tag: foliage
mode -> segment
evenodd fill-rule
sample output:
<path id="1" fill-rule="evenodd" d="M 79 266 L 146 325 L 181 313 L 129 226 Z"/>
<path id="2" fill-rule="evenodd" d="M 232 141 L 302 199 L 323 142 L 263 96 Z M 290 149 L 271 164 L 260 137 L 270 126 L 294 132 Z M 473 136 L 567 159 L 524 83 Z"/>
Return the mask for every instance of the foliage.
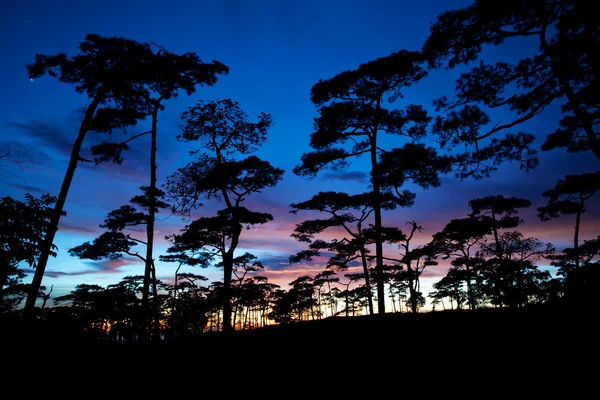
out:
<path id="1" fill-rule="evenodd" d="M 266 140 L 266 133 L 272 122 L 270 115 L 262 112 L 253 123 L 236 102 L 226 99 L 205 103 L 201 101 L 183 113 L 181 117 L 184 121 L 179 139 L 185 142 L 200 144 L 200 148 L 189 151 L 194 160 L 178 170 L 167 179 L 167 193 L 173 204 L 172 211 L 188 216 L 192 210 L 201 206 L 200 200 L 216 200 L 224 203 L 224 207 L 214 217 L 199 217 L 182 229 L 182 233 L 170 236 L 172 244 L 168 252 L 202 260 L 199 264 L 206 266 L 218 257 L 224 270 L 224 278 L 221 302 L 223 306 L 223 330 L 231 330 L 231 282 L 234 269 L 235 252 L 243 229 L 269 222 L 273 219 L 271 214 L 252 211 L 241 204 L 249 196 L 274 186 L 282 179 L 284 171 L 249 153 L 255 152 Z"/>
<path id="2" fill-rule="evenodd" d="M 98 260 L 107 259 L 113 260 L 120 258 L 125 254 L 131 256 L 136 257 L 145 262 L 145 257 L 132 249 L 139 244 L 145 244 L 145 241 L 131 236 L 131 234 L 126 231 L 140 225 L 147 225 L 149 216 L 148 213 L 148 204 L 151 191 L 150 187 L 142 186 L 141 189 L 144 194 L 134 196 L 130 201 L 131 205 L 124 205 L 117 209 L 109 212 L 104 222 L 100 227 L 107 229 L 91 242 L 87 242 L 69 249 L 68 251 L 71 256 L 75 256 L 82 259 Z M 157 199 L 156 207 L 164 209 L 171 207 L 167 203 L 161 200 L 165 193 L 160 190 L 155 188 L 154 192 Z"/>
<path id="3" fill-rule="evenodd" d="M 314 119 L 314 129 L 310 137 L 310 145 L 313 150 L 302 155 L 300 164 L 293 169 L 296 175 L 313 178 L 321 171 L 329 168 L 335 170 L 348 166 L 352 159 L 365 155 L 369 157 L 371 182 L 376 270 L 379 313 L 385 313 L 384 305 L 382 214 L 383 205 L 387 198 L 395 192 L 398 202 L 389 204 L 389 210 L 399 206 L 411 206 L 415 195 L 407 190 L 399 189 L 410 180 L 423 188 L 439 186 L 438 175 L 450 169 L 450 158 L 438 157 L 434 149 L 413 143 L 424 138 L 431 118 L 421 105 L 409 104 L 402 108 L 388 109 L 384 104 L 386 100 L 390 103 L 403 96 L 402 91 L 427 75 L 422 65 L 425 60 L 419 52 L 402 50 L 363 64 L 358 68 L 340 73 L 329 79 L 320 81 L 311 88 L 311 100 L 318 108 L 319 115 Z M 399 148 L 395 148 L 390 151 L 385 150 L 379 145 L 378 138 L 381 133 L 401 137 L 410 142 Z"/>
<path id="4" fill-rule="evenodd" d="M 486 158 L 484 153 L 495 154 L 494 165 L 506 160 L 518 161 L 524 169 L 531 169 L 538 163 L 534 150 L 530 148 L 534 136 L 524 132 L 513 133 L 508 131 L 539 115 L 552 104 L 560 105 L 563 113 L 559 128 L 548 135 L 541 148 L 544 152 L 561 147 L 570 152 L 591 151 L 600 159 L 600 146 L 597 129 L 600 116 L 596 73 L 598 66 L 597 54 L 600 47 L 600 32 L 597 21 L 600 16 L 600 8 L 596 3 L 573 0 L 539 0 L 498 2 L 487 0 L 476 0 L 470 6 L 441 13 L 430 27 L 430 34 L 423 47 L 423 52 L 432 68 L 453 68 L 463 64 L 471 65 L 469 71 L 461 74 L 457 82 L 456 99 L 441 98 L 436 104 L 439 111 L 448 111 L 447 115 L 436 118 L 435 130 L 443 147 L 451 148 L 464 144 L 470 149 L 469 158 L 479 163 Z M 531 54 L 515 62 L 511 60 L 500 60 L 491 65 L 482 60 L 473 64 L 488 47 L 501 45 L 509 41 L 519 41 L 520 48 L 528 48 Z M 504 109 L 513 114 L 509 122 L 491 124 L 491 119 L 481 106 L 491 109 Z M 480 141 L 506 131 L 503 139 L 494 138 L 488 147 L 481 147 Z"/>
<path id="5" fill-rule="evenodd" d="M 23 299 L 22 294 L 28 288 L 20 283 L 26 275 L 22 268 L 23 262 L 31 269 L 35 269 L 42 249 L 42 244 L 47 234 L 50 225 L 50 221 L 53 210 L 52 206 L 56 201 L 56 197 L 46 194 L 38 198 L 26 192 L 24 201 L 16 200 L 8 196 L 0 198 L 0 303 L 4 304 L 5 300 L 8 301 L 8 296 L 14 299 L 10 302 L 14 305 L 7 307 L 12 311 Z M 52 245 L 51 256 L 56 256 L 57 247 Z"/>

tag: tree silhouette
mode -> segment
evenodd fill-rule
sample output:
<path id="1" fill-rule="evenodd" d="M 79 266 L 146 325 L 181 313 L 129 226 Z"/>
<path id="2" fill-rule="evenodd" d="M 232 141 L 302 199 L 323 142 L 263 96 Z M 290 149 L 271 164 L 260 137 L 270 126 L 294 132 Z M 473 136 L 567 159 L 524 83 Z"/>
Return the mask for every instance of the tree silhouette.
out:
<path id="1" fill-rule="evenodd" d="M 92 243 L 87 242 L 69 249 L 69 253 L 82 259 L 98 260 L 105 259 L 118 259 L 124 254 L 137 258 L 147 265 L 147 250 L 144 256 L 132 249 L 139 244 L 148 247 L 148 242 L 138 238 L 132 237 L 130 233 L 123 233 L 124 230 L 141 225 L 147 226 L 151 219 L 156 218 L 156 210 L 169 208 L 168 204 L 159 199 L 165 194 L 160 190 L 144 186 L 140 188 L 144 194 L 135 196 L 129 201 L 134 205 L 125 205 L 116 210 L 110 212 L 101 227 L 108 229 L 98 237 L 94 239 Z M 159 336 L 158 327 L 159 322 L 158 307 L 158 291 L 156 285 L 156 272 L 153 259 L 151 265 L 151 276 L 144 275 L 144 284 L 142 292 L 142 313 L 144 314 L 142 319 L 143 329 L 148 329 L 147 322 L 150 306 L 147 296 L 143 297 L 146 290 L 146 281 L 153 281 L 152 289 L 154 301 L 154 336 L 156 340 Z M 144 339 L 144 334 L 139 338 Z M 155 210 L 152 214 L 150 210 Z"/>
<path id="2" fill-rule="evenodd" d="M 600 282 L 599 265 L 600 267 L 600 235 L 597 238 L 584 241 L 578 248 L 576 252 L 573 248 L 564 249 L 562 254 L 552 257 L 553 261 L 552 264 L 559 267 L 558 275 L 564 275 L 564 300 L 567 304 L 580 306 L 588 306 L 594 302 L 597 297 L 598 282 Z M 579 259 L 579 266 L 572 268 L 567 268 L 569 265 L 568 261 L 574 258 L 573 253 L 576 253 Z"/>
<path id="3" fill-rule="evenodd" d="M 259 314 L 259 326 L 263 327 L 269 324 L 268 318 L 268 314 L 272 307 L 277 291 L 280 290 L 280 285 L 269 283 L 267 277 L 254 276 L 249 279 L 249 283 L 251 284 L 253 289 L 251 293 L 255 294 L 252 297 L 255 308 Z"/>
<path id="4" fill-rule="evenodd" d="M 191 273 L 179 273 L 177 271 L 175 277 L 175 284 L 172 288 L 172 294 L 165 304 L 169 310 L 167 319 L 171 335 L 174 338 L 197 335 L 203 332 L 208 322 L 208 303 L 207 298 L 209 289 L 197 283 L 209 280 L 204 276 Z"/>
<path id="5" fill-rule="evenodd" d="M 325 270 L 315 276 L 314 281 L 315 286 L 319 288 L 326 284 L 327 284 L 328 291 L 324 295 L 328 301 L 328 304 L 331 311 L 332 316 L 336 315 L 336 296 L 335 296 L 331 286 L 332 283 L 338 283 L 340 279 L 336 276 L 336 272 L 331 270 Z M 319 305 L 321 305 L 321 297 L 322 297 L 320 289 L 319 290 Z M 324 313 L 326 318 L 326 313 Z"/>
<path id="6" fill-rule="evenodd" d="M 0 198 L 0 304 L 5 300 L 5 290 L 13 286 L 19 286 L 17 291 L 18 295 L 11 303 L 19 302 L 24 298 L 20 295 L 29 287 L 20 285 L 20 281 L 25 277 L 25 273 L 18 267 L 25 262 L 30 268 L 35 269 L 41 255 L 44 241 L 48 234 L 53 213 L 53 205 L 56 201 L 56 197 L 45 194 L 38 198 L 26 192 L 24 201 L 18 201 L 8 196 Z M 56 246 L 52 244 L 50 256 L 56 256 Z M 39 296 L 40 286 L 35 295 Z M 7 307 L 12 310 L 14 306 Z"/>
<path id="7" fill-rule="evenodd" d="M 315 297 L 316 287 L 314 283 L 314 279 L 308 275 L 304 275 L 289 283 L 290 289 L 286 291 L 281 289 L 276 289 L 272 294 L 272 308 L 267 317 L 279 324 L 288 324 L 295 322 L 312 319 L 313 320 L 317 319 L 321 316 L 317 300 Z"/>
<path id="8" fill-rule="evenodd" d="M 339 282 L 346 287 L 338 296 L 343 299 L 345 306 L 343 311 L 344 311 L 346 317 L 350 316 L 351 311 L 354 316 L 356 310 L 354 306 L 355 301 L 350 300 L 354 297 L 353 295 L 363 288 L 366 292 L 366 279 L 365 281 L 365 285 L 357 287 L 351 290 L 350 287 L 353 283 L 363 280 L 365 277 L 363 273 L 348 273 L 343 276 L 349 280 L 345 283 Z M 367 300 L 369 315 L 373 315 L 372 308 L 372 292 L 364 295 Z"/>
<path id="9" fill-rule="evenodd" d="M 244 293 L 242 286 L 246 283 L 245 279 L 248 273 L 252 273 L 264 269 L 262 262 L 258 261 L 256 256 L 248 252 L 247 252 L 242 255 L 234 258 L 232 264 L 233 264 L 232 273 L 236 278 L 238 285 L 232 292 L 237 292 L 237 295 L 232 295 L 232 300 L 235 306 L 233 310 L 233 315 L 232 320 L 235 327 L 236 315 L 241 309 L 241 305 Z M 216 267 L 223 267 L 223 262 L 216 263 Z M 240 326 L 244 327 L 244 323 Z"/>
<path id="10" fill-rule="evenodd" d="M 491 233 L 490 225 L 481 220 L 473 217 L 458 219 L 453 219 L 439 232 L 433 235 L 432 242 L 439 252 L 447 259 L 453 257 L 452 263 L 453 267 L 453 275 L 447 279 L 452 285 L 458 280 L 463 278 L 467 286 L 467 292 L 469 305 L 471 309 L 475 309 L 476 305 L 475 296 L 473 288 L 474 274 L 474 268 L 483 261 L 476 256 L 476 252 L 485 242 L 486 236 Z M 447 285 L 444 281 L 441 286 Z M 438 289 L 441 294 L 444 290 Z M 457 293 L 456 301 L 459 298 Z"/>
<path id="11" fill-rule="evenodd" d="M 591 173 L 576 175 L 568 175 L 563 179 L 559 180 L 555 187 L 544 192 L 542 195 L 548 199 L 548 203 L 544 206 L 538 208 L 538 215 L 541 220 L 546 221 L 567 214 L 576 214 L 574 233 L 573 259 L 575 267 L 579 266 L 579 258 L 578 254 L 579 240 L 579 235 L 581 223 L 581 217 L 585 210 L 585 204 L 596 192 L 600 190 L 600 172 Z"/>
<path id="12" fill-rule="evenodd" d="M 468 216 L 477 220 L 489 229 L 493 237 L 493 241 L 483 243 L 480 251 L 476 256 L 490 257 L 483 263 L 476 262 L 480 278 L 484 280 L 483 286 L 485 294 L 490 298 L 493 304 L 499 305 L 506 304 L 513 307 L 522 305 L 527 299 L 525 290 L 526 279 L 537 279 L 544 280 L 550 277 L 545 274 L 539 275 L 536 267 L 531 259 L 553 252 L 550 244 L 544 244 L 533 238 L 524 239 L 522 233 L 505 231 L 504 230 L 518 227 L 523 221 L 518 215 L 518 209 L 531 206 L 531 202 L 526 199 L 497 195 L 469 200 L 469 205 L 472 210 Z"/>
<path id="13" fill-rule="evenodd" d="M 239 315 L 239 324 L 240 328 L 245 330 L 258 328 L 268 325 L 268 319 L 267 315 L 271 309 L 271 305 L 275 291 L 279 288 L 279 285 L 269 283 L 267 278 L 263 276 L 252 276 L 243 280 L 240 285 L 236 287 L 236 305 Z"/>
<path id="14" fill-rule="evenodd" d="M 221 201 L 226 206 L 213 217 L 200 217 L 185 227 L 181 234 L 172 236 L 173 245 L 167 252 L 174 253 L 185 253 L 193 257 L 199 257 L 209 262 L 219 257 L 224 269 L 224 277 L 222 294 L 223 316 L 223 331 L 233 330 L 231 323 L 231 283 L 234 265 L 235 254 L 243 228 L 268 222 L 273 219 L 272 214 L 254 212 L 242 206 L 242 202 L 250 195 L 277 184 L 282 178 L 284 171 L 257 157 L 247 155 L 255 151 L 265 142 L 267 131 L 272 123 L 270 115 L 261 112 L 257 122 L 251 122 L 236 102 L 227 99 L 207 103 L 199 102 L 181 115 L 185 122 L 180 139 L 186 142 L 199 143 L 203 152 L 198 149 L 189 152 L 196 158 L 168 178 L 167 185 L 169 196 L 174 202 L 174 211 L 189 215 L 192 209 L 201 206 L 200 199 Z"/>
<path id="15" fill-rule="evenodd" d="M 308 249 L 290 257 L 290 262 L 310 261 L 313 257 L 319 255 L 321 251 L 335 252 L 328 262 L 327 266 L 342 269 L 347 269 L 349 263 L 359 258 L 362 265 L 370 314 L 374 314 L 371 288 L 369 278 L 369 264 L 367 256 L 370 252 L 367 246 L 374 243 L 365 236 L 365 229 L 369 228 L 363 226 L 373 211 L 373 193 L 367 193 L 352 195 L 339 192 L 320 192 L 305 202 L 291 204 L 291 213 L 296 214 L 301 210 L 311 210 L 323 212 L 332 215 L 327 219 L 321 219 L 307 220 L 297 224 L 291 236 L 302 242 L 310 243 Z M 328 242 L 321 240 L 313 240 L 314 236 L 325 231 L 325 230 L 340 227 L 350 236 Z M 389 194 L 380 202 L 381 207 L 385 209 L 394 208 L 398 200 Z"/>
<path id="16" fill-rule="evenodd" d="M 174 281 L 174 285 L 173 298 L 176 299 L 177 297 L 177 291 L 179 287 L 178 282 L 180 276 L 188 277 L 183 273 L 178 273 L 183 265 L 195 266 L 196 265 L 203 265 L 204 260 L 199 259 L 191 257 L 184 253 L 180 253 L 178 254 L 168 254 L 159 256 L 159 260 L 165 262 L 175 262 L 179 263 L 179 264 L 175 272 Z M 189 276 L 198 277 L 200 275 L 191 274 Z"/>
<path id="17" fill-rule="evenodd" d="M 95 34 L 89 34 L 79 46 L 80 52 L 77 56 L 69 57 L 63 53 L 51 56 L 36 54 L 34 63 L 27 65 L 29 77 L 33 79 L 47 74 L 73 86 L 77 93 L 84 94 L 92 101 L 86 106 L 77 137 L 74 142 L 69 162 L 55 206 L 54 211 L 35 272 L 25 306 L 26 315 L 31 316 L 34 308 L 38 292 L 52 248 L 52 244 L 55 236 L 74 174 L 79 162 L 85 161 L 80 154 L 83 142 L 88 132 L 111 132 L 112 130 L 134 125 L 148 114 L 148 104 L 144 102 L 148 92 L 138 83 L 144 76 L 143 64 L 147 54 L 147 45 L 119 37 L 106 38 Z"/>
<path id="18" fill-rule="evenodd" d="M 381 132 L 404 137 L 411 141 L 423 138 L 430 118 L 421 106 L 409 105 L 403 109 L 390 110 L 385 108 L 383 103 L 386 99 L 392 101 L 402 96 L 401 90 L 420 80 L 426 74 L 421 66 L 422 58 L 420 53 L 403 50 L 361 65 L 355 70 L 342 72 L 330 79 L 320 81 L 311 88 L 311 101 L 318 107 L 319 115 L 315 120 L 315 131 L 311 134 L 310 145 L 315 150 L 302 156 L 301 164 L 294 168 L 294 173 L 301 176 L 312 177 L 325 168 L 339 169 L 349 165 L 349 159 L 365 154 L 369 156 L 370 162 L 371 185 L 374 196 L 373 209 L 375 233 L 375 244 L 378 308 L 380 314 L 385 314 L 383 270 L 382 211 L 380 195 L 386 192 L 380 181 L 378 167 L 380 154 L 384 152 L 378 141 Z M 350 148 L 343 147 L 350 142 Z"/>
<path id="19" fill-rule="evenodd" d="M 443 300 L 443 298 L 450 298 L 451 302 L 451 308 L 453 308 L 453 302 L 456 302 L 457 309 L 461 309 L 464 302 L 468 299 L 468 295 L 463 288 L 463 283 L 468 279 L 464 276 L 467 271 L 457 268 L 450 268 L 442 279 L 436 282 L 432 286 L 434 290 L 429 295 L 431 298 L 436 299 Z"/>
<path id="20" fill-rule="evenodd" d="M 472 210 L 468 217 L 476 219 L 489 228 L 494 238 L 494 249 L 487 247 L 494 256 L 500 259 L 504 258 L 504 250 L 499 236 L 502 229 L 508 229 L 516 227 L 524 221 L 518 215 L 518 208 L 526 208 L 532 205 L 530 200 L 513 197 L 506 197 L 502 195 L 497 195 L 474 199 L 469 201 L 469 205 Z"/>
<path id="21" fill-rule="evenodd" d="M 400 258 L 385 257 L 386 260 L 393 261 L 401 265 L 406 265 L 406 270 L 401 269 L 392 274 L 392 278 L 399 282 L 407 282 L 407 286 L 409 290 L 409 301 L 412 313 L 417 313 L 419 304 L 423 302 L 420 290 L 420 283 L 419 278 L 424 269 L 429 266 L 438 264 L 435 260 L 436 252 L 432 244 L 428 244 L 414 248 L 411 247 L 411 242 L 414 238 L 416 232 L 422 232 L 423 228 L 414 221 L 411 221 L 406 224 L 411 226 L 410 231 L 408 235 L 398 228 L 384 228 L 384 240 L 389 243 L 397 244 L 402 250 Z"/>
<path id="22" fill-rule="evenodd" d="M 133 342 L 138 340 L 140 336 L 145 334 L 145 332 L 138 332 L 136 322 L 140 312 L 141 302 L 137 295 L 143 291 L 143 275 L 136 275 L 134 276 L 125 276 L 121 281 L 116 284 L 108 285 L 105 291 L 109 301 L 109 315 L 112 322 L 109 334 L 114 341 L 122 341 Z"/>
<path id="23" fill-rule="evenodd" d="M 112 161 L 118 163 L 122 161 L 121 151 L 128 149 L 128 142 L 147 133 L 151 133 L 149 198 L 148 207 L 149 216 L 147 225 L 146 254 L 145 258 L 146 262 L 144 288 L 142 296 L 145 311 L 147 307 L 151 281 L 156 294 L 156 284 L 151 278 L 154 262 L 153 252 L 154 236 L 154 218 L 156 211 L 157 173 L 156 155 L 157 157 L 158 117 L 159 111 L 164 109 L 163 102 L 178 96 L 179 91 L 184 91 L 188 96 L 194 93 L 198 86 L 213 86 L 217 80 L 217 75 L 228 73 L 228 67 L 217 61 L 206 63 L 201 61 L 196 53 L 185 53 L 180 55 L 172 53 L 159 46 L 150 46 L 144 69 L 145 74 L 141 83 L 146 90 L 147 96 L 143 100 L 149 104 L 149 110 L 151 118 L 151 131 L 138 135 L 119 143 L 108 141 L 92 148 L 92 152 L 96 157 L 96 161 Z M 155 315 L 154 336 L 158 338 L 158 319 L 156 314 L 158 310 L 154 308 Z"/>
<path id="24" fill-rule="evenodd" d="M 59 296 L 54 299 L 54 303 L 58 305 L 66 303 L 70 303 L 69 311 L 72 321 L 77 321 L 77 329 L 82 332 L 86 330 L 95 336 L 100 336 L 105 330 L 104 324 L 106 321 L 103 307 L 102 306 L 102 295 L 105 289 L 98 285 L 79 284 L 68 294 L 63 296 Z"/>
<path id="25" fill-rule="evenodd" d="M 500 233 L 499 240 L 502 257 L 498 257 L 495 248 L 485 248 L 481 251 L 483 256 L 493 256 L 487 259 L 480 271 L 480 277 L 483 281 L 484 292 L 494 305 L 507 305 L 511 307 L 519 307 L 541 297 L 538 292 L 550 279 L 550 273 L 546 271 L 540 271 L 535 263 L 553 253 L 554 249 L 550 243 L 544 243 L 535 238 L 525 238 L 522 233 L 515 231 L 509 231 Z"/>
<path id="26" fill-rule="evenodd" d="M 451 68 L 477 60 L 484 46 L 498 46 L 509 40 L 521 40 L 524 49 L 534 39 L 538 45 L 532 46 L 530 56 L 524 57 L 514 64 L 504 61 L 488 64 L 482 61 L 458 78 L 456 99 L 452 101 L 444 98 L 437 102 L 438 108 L 450 111 L 447 117 L 437 119 L 436 127 L 443 145 L 452 147 L 461 143 L 474 148 L 474 162 L 488 154 L 497 154 L 496 163 L 513 159 L 520 160 L 524 169 L 536 166 L 535 154 L 529 147 L 533 139 L 532 135 L 524 133 L 507 133 L 502 140 L 494 139 L 491 145 L 483 149 L 477 147 L 480 141 L 501 132 L 514 128 L 538 115 L 551 104 L 561 102 L 563 114 L 559 128 L 548 136 L 541 148 L 544 152 L 556 148 L 565 148 L 570 152 L 591 151 L 600 160 L 600 145 L 597 128 L 600 117 L 596 72 L 599 68 L 597 54 L 600 47 L 600 33 L 597 28 L 600 7 L 596 3 L 570 0 L 536 0 L 524 1 L 512 0 L 501 2 L 477 0 L 470 6 L 442 13 L 431 26 L 429 36 L 422 49 L 432 68 Z M 495 109 L 504 108 L 515 115 L 509 122 L 499 122 L 488 129 L 482 130 L 491 120 L 479 105 Z M 518 89 L 512 94 L 506 94 L 514 85 Z"/>
<path id="27" fill-rule="evenodd" d="M 316 297 L 315 299 L 316 286 L 313 278 L 307 275 L 300 277 L 289 283 L 290 289 L 288 292 L 292 300 L 291 309 L 296 317 L 296 321 L 308 320 L 310 319 L 314 320 L 320 318 L 321 312 L 317 305 L 318 305 Z"/>

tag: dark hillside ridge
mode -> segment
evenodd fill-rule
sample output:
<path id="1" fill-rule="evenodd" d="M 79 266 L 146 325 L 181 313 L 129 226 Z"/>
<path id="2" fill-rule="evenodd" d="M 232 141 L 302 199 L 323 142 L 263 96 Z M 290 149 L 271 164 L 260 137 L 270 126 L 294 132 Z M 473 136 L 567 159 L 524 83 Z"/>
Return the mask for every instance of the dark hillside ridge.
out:
<path id="1" fill-rule="evenodd" d="M 481 335 L 490 339 L 494 337 L 507 341 L 520 341 L 525 335 L 530 339 L 552 338 L 558 342 L 566 340 L 569 336 L 582 340 L 587 336 L 599 338 L 600 330 L 597 326 L 600 314 L 597 309 L 590 307 L 573 307 L 562 305 L 539 305 L 512 309 L 508 308 L 490 308 L 471 310 L 447 310 L 414 314 L 406 313 L 388 313 L 381 315 L 346 317 L 331 317 L 319 320 L 296 322 L 243 331 L 236 331 L 230 334 L 211 332 L 184 339 L 159 342 L 164 345 L 182 343 L 199 343 L 226 340 L 258 339 L 315 338 L 338 340 L 359 340 L 366 337 L 404 340 L 408 335 L 425 340 L 444 341 L 450 339 L 459 341 L 463 338 L 476 338 Z M 11 320 L 1 320 L 0 329 L 3 341 L 42 343 L 46 342 L 61 343 L 65 345 L 100 345 L 104 347 L 118 347 L 125 344 L 103 341 L 82 339 L 63 329 L 65 325 L 60 323 L 41 322 L 27 323 L 19 319 L 12 318 Z"/>

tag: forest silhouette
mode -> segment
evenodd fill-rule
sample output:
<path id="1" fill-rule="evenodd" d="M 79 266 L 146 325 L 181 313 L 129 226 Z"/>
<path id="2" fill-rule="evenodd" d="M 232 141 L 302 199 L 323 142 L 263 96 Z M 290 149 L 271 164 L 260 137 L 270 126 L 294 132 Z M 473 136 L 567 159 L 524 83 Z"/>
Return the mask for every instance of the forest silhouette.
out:
<path id="1" fill-rule="evenodd" d="M 268 207 L 245 200 L 281 183 L 285 171 L 256 155 L 274 122 L 269 112 L 249 116 L 235 99 L 199 101 L 183 110 L 177 140 L 188 145 L 191 159 L 161 183 L 156 176 L 161 154 L 157 149 L 161 114 L 173 98 L 200 92 L 229 73 L 229 67 L 217 60 L 206 62 L 193 52 L 176 54 L 152 42 L 87 34 L 74 56 L 37 54 L 27 68 L 30 79 L 57 79 L 87 98 L 61 187 L 37 198 L 28 192 L 23 199 L 0 197 L 0 330 L 7 341 L 83 344 L 102 350 L 150 346 L 217 341 L 223 338 L 268 338 L 323 337 L 378 341 L 372 346 L 383 349 L 408 329 L 417 341 L 437 340 L 441 332 L 451 332 L 457 345 L 468 345 L 470 337 L 487 336 L 527 349 L 521 338 L 563 334 L 571 338 L 587 338 L 597 318 L 596 295 L 600 277 L 600 237 L 581 237 L 581 226 L 600 189 L 600 173 L 567 174 L 542 194 L 548 202 L 535 210 L 540 221 L 565 219 L 573 222 L 572 246 L 562 250 L 520 232 L 523 211 L 533 207 L 529 199 L 494 193 L 468 201 L 469 213 L 451 220 L 424 245 L 415 245 L 415 236 L 423 229 L 418 221 L 408 220 L 404 226 L 390 225 L 385 212 L 412 206 L 417 200 L 412 188 L 438 188 L 443 175 L 457 180 L 485 180 L 506 163 L 516 163 L 524 172 L 537 168 L 538 150 L 593 154 L 600 162 L 600 93 L 596 74 L 600 67 L 600 4 L 573 0 L 504 1 L 475 0 L 471 6 L 441 13 L 430 27 L 430 32 L 420 51 L 400 50 L 319 80 L 310 89 L 310 99 L 318 113 L 310 139 L 310 151 L 302 155 L 292 173 L 310 180 L 329 170 L 342 170 L 360 156 L 367 160 L 369 183 L 360 194 L 324 190 L 290 204 L 290 213 L 307 217 L 289 234 L 306 248 L 288 257 L 291 265 L 326 257 L 321 274 L 300 276 L 284 289 L 260 275 L 265 266 L 256 255 L 238 249 L 244 234 L 275 219 Z M 97 238 L 68 249 L 69 255 L 86 261 L 116 260 L 128 255 L 138 260 L 144 271 L 107 286 L 81 283 L 68 295 L 54 296 L 42 280 L 49 262 L 56 255 L 55 236 L 68 212 L 68 195 L 78 167 L 84 162 L 121 164 L 139 137 L 150 137 L 149 175 L 128 203 L 107 213 Z M 403 95 L 432 71 L 450 70 L 469 67 L 457 79 L 455 92 L 433 100 L 434 114 Z M 506 40 L 538 40 L 537 50 L 513 64 L 503 60 L 488 64 L 481 56 L 482 49 L 503 45 Z M 561 104 L 562 119 L 537 150 L 533 146 L 535 135 L 518 130 L 552 104 Z M 154 249 L 159 214 L 187 218 L 179 233 L 166 236 L 171 246 L 161 255 Z M 448 262 L 447 273 L 424 295 L 419 280 L 427 267 Z M 160 281 L 155 260 L 177 264 L 173 283 Z M 106 139 L 92 148 L 93 161 L 81 157 L 82 144 L 90 132 Z M 119 141 L 109 133 L 123 131 L 146 121 L 151 129 Z M 209 282 L 200 269 L 215 266 L 223 270 L 222 281 Z M 511 114 L 510 122 L 495 122 L 489 113 L 500 108 Z M 202 211 L 206 201 L 219 204 L 216 212 Z M 24 266 L 34 270 L 32 283 L 25 283 Z M 0 158 L 10 164 L 11 151 L 1 149 Z M 395 147 L 385 147 L 384 137 L 393 137 Z M 434 309 L 425 312 L 426 295 Z M 199 273 L 179 272 L 186 266 Z M 554 275 L 541 265 L 554 266 Z M 389 246 L 402 250 L 390 255 Z"/>

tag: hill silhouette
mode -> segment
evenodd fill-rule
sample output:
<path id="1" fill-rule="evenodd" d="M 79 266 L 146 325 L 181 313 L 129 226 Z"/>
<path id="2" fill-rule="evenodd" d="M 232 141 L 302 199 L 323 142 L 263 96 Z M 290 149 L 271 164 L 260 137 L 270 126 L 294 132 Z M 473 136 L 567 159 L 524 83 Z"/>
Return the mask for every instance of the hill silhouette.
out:
<path id="1" fill-rule="evenodd" d="M 331 346 L 342 343 L 367 343 L 371 350 L 390 354 L 441 353 L 459 351 L 495 352 L 510 349 L 511 353 L 543 353 L 552 348 L 586 352 L 597 351 L 597 329 L 598 311 L 588 307 L 575 307 L 563 305 L 539 305 L 517 308 L 491 308 L 471 310 L 451 310 L 417 313 L 388 313 L 381 315 L 348 317 L 331 317 L 318 320 L 296 322 L 228 333 L 208 332 L 192 337 L 141 343 L 125 343 L 87 338 L 80 333 L 69 332 L 64 324 L 37 321 L 27 323 L 20 320 L 4 321 L 2 332 L 4 342 L 26 350 L 63 354 L 69 351 L 81 354 L 99 352 L 103 354 L 136 353 L 142 354 L 148 352 L 164 354 L 175 352 L 200 352 L 217 354 L 228 346 L 238 346 L 240 352 L 260 348 L 266 351 L 276 350 L 282 352 L 319 344 Z"/>

